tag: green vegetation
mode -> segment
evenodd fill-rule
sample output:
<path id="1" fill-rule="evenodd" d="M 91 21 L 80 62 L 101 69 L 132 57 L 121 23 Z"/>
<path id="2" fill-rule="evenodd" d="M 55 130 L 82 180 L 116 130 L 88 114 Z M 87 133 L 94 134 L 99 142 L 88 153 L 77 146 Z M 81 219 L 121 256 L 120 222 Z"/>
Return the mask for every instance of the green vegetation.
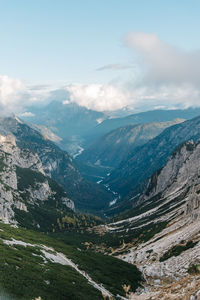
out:
<path id="1" fill-rule="evenodd" d="M 21 192 L 22 191 L 30 187 L 30 186 L 34 187 L 35 186 L 37 182 L 44 182 L 45 180 L 45 176 L 41 173 L 34 171 L 28 168 L 21 168 L 17 166 L 16 168 L 16 172 L 18 181 L 18 188 Z"/>
<path id="2" fill-rule="evenodd" d="M 153 252 L 153 249 L 148 249 L 150 250 L 145 251 L 150 254 L 151 253 Z"/>
<path id="3" fill-rule="evenodd" d="M 199 274 L 200 272 L 200 265 L 198 265 L 192 264 L 188 269 L 188 273 L 191 274 L 195 275 L 193 274 Z"/>
<path id="4" fill-rule="evenodd" d="M 38 201 L 37 205 L 33 205 L 26 203 L 28 209 L 28 213 L 22 210 L 16 209 L 18 208 L 13 208 L 15 214 L 15 218 L 20 225 L 26 228 L 44 232 L 61 232 L 68 231 L 66 232 L 73 231 L 75 235 L 75 233 L 80 232 L 84 229 L 90 226 L 94 226 L 98 225 L 102 223 L 101 219 L 93 215 L 76 213 L 61 203 L 52 199 L 50 199 L 43 202 Z"/>
<path id="5" fill-rule="evenodd" d="M 55 251 L 63 253 L 83 270 L 89 274 L 93 280 L 100 284 L 102 284 L 111 292 L 115 295 L 120 294 L 124 297 L 125 293 L 122 287 L 123 284 L 130 285 L 133 291 L 139 286 L 142 279 L 140 271 L 134 266 L 112 257 L 84 250 L 68 244 L 58 239 L 58 234 L 51 234 L 51 236 L 45 234 L 39 233 L 21 228 L 12 228 L 10 225 L 0 224 L 0 284 L 6 292 L 17 299 L 28 300 L 39 296 L 45 300 L 65 299 L 74 300 L 94 300 L 102 299 L 101 293 L 90 285 L 85 278 L 69 266 L 64 266 L 50 261 L 44 262 L 42 255 L 41 249 L 39 245 L 45 245 L 49 247 L 53 247 Z M 3 243 L 2 239 L 10 240 L 12 238 L 39 246 L 32 247 L 30 246 L 25 247 L 20 245 L 9 246 Z"/>
<path id="6" fill-rule="evenodd" d="M 4 163 L 4 158 L 2 156 L 0 157 L 0 171 L 3 171 L 4 167 L 6 167 L 6 164 Z M 2 155 L 2 154 L 1 154 Z"/>
<path id="7" fill-rule="evenodd" d="M 194 247 L 198 242 L 188 241 L 188 242 L 184 244 L 184 240 L 183 243 L 178 245 L 174 246 L 166 252 L 164 253 L 162 257 L 160 257 L 160 262 L 162 262 L 168 259 L 173 256 L 177 256 L 181 254 L 183 252 L 189 249 Z"/>
<path id="8" fill-rule="evenodd" d="M 28 209 L 28 212 L 13 207 L 15 214 L 15 218 L 20 225 L 26 228 L 31 229 L 47 232 L 67 231 L 72 230 L 79 231 L 86 227 L 98 225 L 102 222 L 100 218 L 88 214 L 82 215 L 84 214 L 75 213 L 70 209 L 62 202 L 62 198 L 67 198 L 66 192 L 61 185 L 60 185 L 54 180 L 38 172 L 25 168 L 16 167 L 16 172 L 18 180 L 18 188 L 21 193 L 20 194 Z M 51 189 L 54 193 L 47 198 L 43 201 L 35 199 L 33 204 L 29 201 L 30 193 L 27 189 L 31 187 L 36 189 L 37 185 L 47 181 Z"/>
<path id="9" fill-rule="evenodd" d="M 133 229 L 124 227 L 122 232 L 112 231 L 114 232 L 108 232 L 101 236 L 97 236 L 90 237 L 94 240 L 94 244 L 100 246 L 100 248 L 106 248 L 109 253 L 109 248 L 115 249 L 120 247 L 124 244 L 123 243 L 127 244 L 129 243 L 133 245 L 134 244 L 138 244 L 142 242 L 146 242 L 151 239 L 154 235 L 160 232 L 166 227 L 167 223 L 168 222 L 164 222 L 154 223 L 153 222 L 148 224 L 141 227 L 135 228 Z"/>

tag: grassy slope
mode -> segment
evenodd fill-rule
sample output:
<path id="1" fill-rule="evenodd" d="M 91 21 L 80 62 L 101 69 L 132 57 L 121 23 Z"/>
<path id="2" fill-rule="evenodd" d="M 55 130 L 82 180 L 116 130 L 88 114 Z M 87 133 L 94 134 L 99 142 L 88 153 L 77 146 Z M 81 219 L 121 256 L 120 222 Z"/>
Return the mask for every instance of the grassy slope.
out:
<path id="1" fill-rule="evenodd" d="M 96 282 L 101 283 L 114 294 L 124 295 L 122 284 L 130 284 L 133 290 L 137 288 L 141 279 L 141 275 L 135 266 L 129 264 L 112 257 L 94 253 L 90 251 L 80 250 L 57 239 L 44 234 L 38 233 L 20 228 L 13 228 L 8 225 L 0 224 L 0 285 L 7 292 L 19 299 L 28 300 L 40 296 L 44 299 L 52 300 L 55 299 L 78 299 L 83 300 L 98 299 L 102 299 L 101 294 L 90 285 L 81 275 L 71 268 L 50 262 L 44 264 L 43 259 L 39 256 L 41 253 L 39 247 L 26 247 L 17 245 L 13 247 L 5 245 L 1 239 L 9 239 L 13 238 L 34 244 L 40 244 L 52 247 L 57 251 L 63 253 L 74 262 L 79 265 L 79 268 L 85 270 Z"/>

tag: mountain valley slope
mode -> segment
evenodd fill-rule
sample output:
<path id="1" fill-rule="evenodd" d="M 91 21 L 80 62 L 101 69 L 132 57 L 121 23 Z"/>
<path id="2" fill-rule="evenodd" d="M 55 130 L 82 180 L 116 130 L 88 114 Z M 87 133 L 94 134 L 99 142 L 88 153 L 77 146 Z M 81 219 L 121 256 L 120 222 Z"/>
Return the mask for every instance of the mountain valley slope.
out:
<path id="1" fill-rule="evenodd" d="M 87 136 L 89 131 L 97 126 L 101 122 L 108 117 L 104 113 L 88 109 L 84 107 L 80 106 L 75 103 L 64 104 L 60 101 L 52 101 L 43 107 L 38 108 L 36 107 L 30 107 L 28 108 L 32 115 L 31 117 L 22 117 L 26 122 L 30 122 L 33 124 L 45 126 L 49 129 L 61 139 L 57 141 L 61 148 L 68 151 L 72 156 L 78 148 L 84 141 L 84 137 Z"/>
<path id="2" fill-rule="evenodd" d="M 115 258 L 71 246 L 55 238 L 53 234 L 51 236 L 20 228 L 14 228 L 9 225 L 0 224 L 0 249 L 1 253 L 0 260 L 0 290 L 10 296 L 8 299 L 23 300 L 34 300 L 32 299 L 53 300 L 57 299 L 62 300 L 71 299 L 84 300 L 98 300 L 107 298 L 112 299 L 123 299 L 126 293 L 122 286 L 131 286 L 132 291 L 136 290 L 142 280 L 140 271 L 134 266 Z M 122 270 L 123 276 L 118 277 Z"/>
<path id="3" fill-rule="evenodd" d="M 189 109 L 185 109 L 163 110 L 154 110 L 137 113 L 125 116 L 126 117 L 116 118 L 108 118 L 104 120 L 98 125 L 96 127 L 94 132 L 92 136 L 93 140 L 110 132 L 118 128 L 133 124 L 139 124 L 143 123 L 143 124 L 155 122 L 164 122 L 171 121 L 175 119 L 183 119 L 188 120 L 196 117 L 200 115 L 200 109 L 198 108 L 187 108 Z"/>
<path id="4" fill-rule="evenodd" d="M 41 133 L 26 124 L 17 118 L 13 117 L 5 118 L 0 119 L 0 133 L 4 135 L 13 135 L 16 139 L 16 143 L 19 148 L 28 150 L 37 154 L 42 164 L 45 174 L 55 180 L 64 188 L 67 193 L 68 197 L 72 199 L 76 204 L 76 208 L 91 211 L 100 210 L 104 207 L 111 201 L 113 197 L 111 193 L 107 192 L 105 188 L 102 188 L 98 185 L 85 180 L 81 175 L 78 169 L 77 169 L 68 153 L 60 149 L 59 147 L 49 140 L 43 137 Z"/>
<path id="5" fill-rule="evenodd" d="M 93 173 L 96 175 L 96 179 L 98 179 L 97 175 L 98 176 L 105 175 L 110 172 L 114 169 L 123 161 L 124 161 L 135 148 L 144 144 L 158 135 L 166 128 L 184 121 L 183 119 L 175 119 L 175 120 L 166 122 L 152 123 L 147 123 L 135 125 L 133 124 L 118 128 L 112 131 L 96 140 L 77 157 L 76 161 L 85 165 L 84 169 L 83 174 L 88 175 L 91 173 L 90 169 L 94 169 Z M 79 165 L 81 171 L 83 168 L 79 163 Z"/>
<path id="6" fill-rule="evenodd" d="M 102 243 L 96 249 L 109 253 L 121 259 L 134 264 L 141 270 L 146 281 L 146 289 L 140 291 L 139 295 L 132 295 L 133 299 L 168 299 L 170 293 L 170 299 L 193 299 L 192 296 L 198 294 L 200 279 L 200 179 L 200 142 L 188 141 L 175 150 L 164 167 L 150 178 L 146 191 L 142 194 L 132 210 L 121 216 L 120 221 L 115 221 L 106 225 L 101 225 L 94 229 L 102 235 Z"/>
<path id="7" fill-rule="evenodd" d="M 76 189 L 81 194 L 80 181 L 85 187 L 85 182 L 69 155 L 44 137 L 37 131 L 16 118 L 0 119 L 0 170 L 1 214 L 3 223 L 10 223 L 16 227 L 20 225 L 28 229 L 15 228 L 0 223 L 0 243 L 1 251 L 0 286 L 17 299 L 32 299 L 39 296 L 45 299 L 75 299 L 101 299 L 107 297 L 115 299 L 160 299 L 167 300 L 169 295 L 173 299 L 192 299 L 198 295 L 200 280 L 200 162 L 200 117 L 198 117 L 166 129 L 158 136 L 133 151 L 124 166 L 130 169 L 123 174 L 132 183 L 127 187 L 128 193 L 124 193 L 124 200 L 118 206 L 122 210 L 129 209 L 105 224 L 97 218 L 76 213 L 71 195 L 76 195 Z M 12 276 L 17 273 L 25 287 L 20 291 L 18 280 Z M 138 176 L 136 186 L 142 182 L 138 190 L 134 188 L 133 174 Z M 42 234 L 29 231 L 28 228 L 42 231 Z M 31 291 L 25 288 L 31 283 L 34 288 Z M 111 174 L 105 183 L 110 185 Z M 75 196 L 75 207 L 80 204 Z M 38 280 L 33 281 L 39 271 Z M 66 183 L 61 181 L 66 177 Z"/>
<path id="8" fill-rule="evenodd" d="M 119 167 L 114 170 L 104 181 L 104 183 L 109 185 L 111 189 L 121 194 L 127 204 L 129 202 L 132 206 L 131 197 L 134 201 L 138 196 L 145 188 L 149 178 L 152 174 L 164 166 L 168 160 L 170 156 L 177 146 L 186 141 L 192 139 L 196 142 L 200 137 L 200 116 L 195 118 L 184 122 L 170 127 L 164 130 L 162 133 L 145 144 L 141 146 L 136 148 L 129 156 L 126 160 L 121 163 Z"/>
<path id="9" fill-rule="evenodd" d="M 72 228 L 79 223 L 80 228 L 84 223 L 86 219 L 89 224 L 101 222 L 96 218 L 75 213 L 75 208 L 74 203 L 68 196 L 65 190 L 53 179 L 46 175 L 41 161 L 38 155 L 27 149 L 22 149 L 17 146 L 14 136 L 6 136 L 0 135 L 0 220 L 5 223 L 24 226 L 24 227 L 47 232 L 58 231 Z"/>
<path id="10" fill-rule="evenodd" d="M 35 106 L 26 108 L 29 112 L 28 116 L 25 114 L 21 116 L 25 122 L 37 125 L 42 126 L 45 131 L 50 131 L 57 136 L 56 141 L 61 148 L 68 151 L 72 156 L 78 154 L 81 150 L 86 148 L 97 139 L 106 134 L 118 128 L 133 124 L 149 123 L 154 122 L 164 122 L 171 121 L 178 118 L 188 120 L 200 115 L 200 108 L 195 108 L 167 110 L 154 110 L 131 114 L 127 111 L 126 116 L 116 118 L 116 112 L 100 112 L 88 109 L 75 103 L 66 103 L 66 91 L 64 96 L 61 95 L 60 101 L 53 100 L 49 103 L 45 104 L 39 108 Z"/>

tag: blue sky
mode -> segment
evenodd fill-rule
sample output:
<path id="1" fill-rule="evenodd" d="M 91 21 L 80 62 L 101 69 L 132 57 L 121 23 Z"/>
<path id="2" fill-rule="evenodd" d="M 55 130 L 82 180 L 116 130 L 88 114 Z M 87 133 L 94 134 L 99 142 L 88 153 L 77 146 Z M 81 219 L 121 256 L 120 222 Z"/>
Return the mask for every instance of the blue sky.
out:
<path id="1" fill-rule="evenodd" d="M 65 89 L 65 93 L 56 93 L 64 95 L 62 101 L 68 104 L 68 100 L 93 109 L 104 110 L 120 109 L 125 106 L 130 105 L 139 110 L 160 107 L 166 108 L 196 106 L 200 106 L 200 81 L 200 41 L 199 37 L 200 19 L 200 0 L 194 0 L 56 0 L 0 0 L 0 103 L 6 110 L 9 105 L 9 111 L 16 108 L 16 102 L 24 107 L 24 103 L 41 101 L 51 96 L 44 85 L 48 85 L 49 89 Z"/>
<path id="2" fill-rule="evenodd" d="M 96 72 L 97 68 L 108 64 L 121 63 L 129 63 L 132 59 L 132 55 L 123 43 L 124 36 L 131 31 L 156 33 L 164 42 L 186 49 L 196 49 L 200 48 L 199 30 L 200 26 L 200 1 L 168 0 L 88 0 L 38 0 L 31 1 L 11 0 L 0 0 L 0 58 L 1 74 L 7 74 L 8 76 L 20 78 L 28 82 L 33 83 L 60 81 L 89 83 L 94 82 L 106 82 L 115 76 L 114 72 Z M 123 76 L 124 71 L 119 75 Z"/>

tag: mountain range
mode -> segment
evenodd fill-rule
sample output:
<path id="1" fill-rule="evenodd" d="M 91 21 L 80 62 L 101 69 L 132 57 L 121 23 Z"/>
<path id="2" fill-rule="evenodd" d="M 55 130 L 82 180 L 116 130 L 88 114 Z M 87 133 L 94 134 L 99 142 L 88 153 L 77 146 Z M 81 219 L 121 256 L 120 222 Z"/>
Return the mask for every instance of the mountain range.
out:
<path id="1" fill-rule="evenodd" d="M 183 119 L 176 119 L 171 121 L 154 123 L 144 123 L 136 125 L 134 124 L 128 125 L 114 130 L 96 140 L 88 147 L 77 157 L 77 161 L 82 163 L 86 165 L 83 171 L 83 175 L 87 176 L 91 174 L 91 169 L 94 169 L 93 174 L 101 176 L 102 174 L 106 175 L 119 166 L 121 162 L 125 160 L 133 151 L 135 148 L 144 144 L 158 135 L 166 128 L 184 121 Z M 83 166 L 79 165 L 81 171 L 83 168 Z"/>
<path id="2" fill-rule="evenodd" d="M 200 152 L 200 142 L 188 141 L 179 146 L 171 155 L 162 169 L 155 172 L 150 178 L 146 188 L 135 203 L 133 209 L 126 212 L 118 219 L 102 227 L 95 228 L 95 232 L 100 232 L 103 237 L 97 248 L 101 248 L 105 250 L 105 242 L 107 252 L 111 251 L 112 254 L 129 263 L 136 264 L 142 273 L 146 281 L 145 285 L 148 289 L 138 299 L 166 299 L 170 295 L 171 299 L 181 299 L 182 295 L 186 299 L 198 299 L 200 278 L 199 274 L 200 266 L 200 196 L 200 164 L 199 160 Z"/>
<path id="3" fill-rule="evenodd" d="M 13 299 L 110 299 L 167 300 L 169 295 L 173 299 L 198 299 L 200 282 L 200 229 L 199 225 L 200 211 L 200 117 L 190 118 L 195 113 L 192 108 L 184 111 L 164 112 L 148 112 L 116 119 L 110 119 L 105 115 L 100 115 L 107 119 L 98 124 L 94 110 L 93 112 L 76 108 L 80 112 L 93 115 L 90 125 L 85 131 L 77 128 L 77 133 L 84 141 L 84 150 L 73 158 L 63 149 L 59 147 L 60 135 L 47 124 L 28 124 L 16 117 L 0 118 L 0 244 L 1 252 L 0 267 L 0 295 Z M 101 129 L 106 123 L 122 125 L 103 134 Z M 175 116 L 181 118 L 184 114 L 186 120 L 164 120 Z M 62 127 L 65 111 L 60 124 L 63 134 L 68 127 Z M 130 123 L 124 124 L 119 122 L 129 119 Z M 70 137 L 75 130 L 72 125 Z M 93 135 L 96 131 L 95 140 Z"/>
<path id="4" fill-rule="evenodd" d="M 116 112 L 100 112 L 88 109 L 75 103 L 71 103 L 63 104 L 66 102 L 53 100 L 49 103 L 39 107 L 36 106 L 28 107 L 29 115 L 24 114 L 21 118 L 27 123 L 31 123 L 37 125 L 47 128 L 46 130 L 51 131 L 57 138 L 57 143 L 62 149 L 66 150 L 72 155 L 76 155 L 82 148 L 86 148 L 98 138 L 118 128 L 133 124 L 137 124 L 157 122 L 164 122 L 171 121 L 175 119 L 183 119 L 187 120 L 200 115 L 200 108 L 195 108 L 167 110 L 155 110 L 131 114 L 128 110 L 126 116 L 116 118 Z"/>
<path id="5" fill-rule="evenodd" d="M 121 194 L 123 198 L 129 199 L 129 205 L 131 198 L 136 197 L 143 191 L 147 183 L 150 176 L 156 171 L 162 168 L 165 164 L 174 150 L 181 144 L 186 141 L 192 139 L 196 142 L 200 137 L 200 117 L 195 118 L 176 125 L 174 125 L 164 130 L 162 133 L 145 144 L 136 148 L 129 156 L 125 161 L 121 162 L 120 166 L 116 169 L 108 176 L 104 180 L 105 184 L 109 184 L 110 187 L 115 191 Z"/>
<path id="6" fill-rule="evenodd" d="M 68 197 L 72 199 L 75 203 L 76 207 L 88 210 L 100 210 L 112 200 L 112 195 L 98 185 L 85 180 L 81 175 L 78 169 L 77 169 L 68 153 L 62 150 L 51 141 L 42 136 L 42 134 L 33 128 L 29 126 L 16 117 L 11 117 L 9 118 L 4 118 L 0 120 L 0 133 L 4 135 L 12 134 L 15 137 L 17 146 L 22 149 L 26 149 L 37 154 L 42 164 L 45 174 L 55 180 L 64 188 L 67 193 Z"/>

